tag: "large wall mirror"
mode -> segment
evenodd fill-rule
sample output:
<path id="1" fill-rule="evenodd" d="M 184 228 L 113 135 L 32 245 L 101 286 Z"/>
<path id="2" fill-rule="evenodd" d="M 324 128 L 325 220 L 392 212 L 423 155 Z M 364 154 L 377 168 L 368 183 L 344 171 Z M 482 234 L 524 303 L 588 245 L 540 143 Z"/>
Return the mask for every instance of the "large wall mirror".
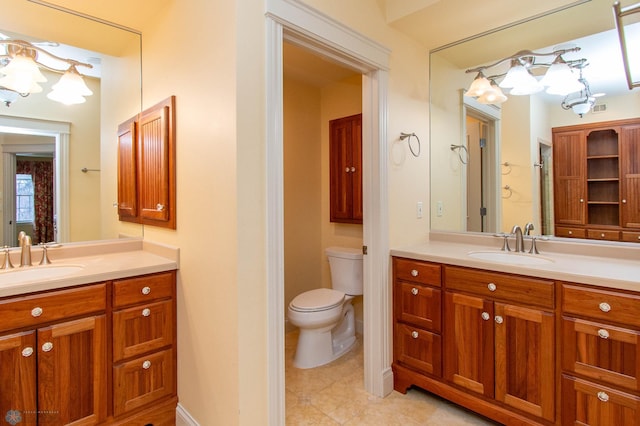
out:
<path id="1" fill-rule="evenodd" d="M 510 232 L 513 226 L 533 222 L 535 234 L 553 235 L 553 207 L 552 128 L 580 124 L 640 117 L 640 101 L 637 90 L 629 90 L 626 83 L 620 46 L 616 30 L 611 1 L 595 0 L 584 2 L 434 50 L 430 54 L 431 204 L 431 230 L 465 232 Z M 596 107 L 583 114 L 562 107 L 564 95 L 550 95 L 544 92 L 522 96 L 507 94 L 507 101 L 497 105 L 482 103 L 464 94 L 477 74 L 465 71 L 487 64 L 492 64 L 521 51 L 551 52 L 557 49 L 577 46 L 581 49 L 562 56 L 567 60 L 587 59 L 582 71 L 592 94 L 605 94 L 595 100 Z M 507 62 L 491 70 L 491 74 L 505 74 L 512 63 Z M 637 34 L 637 23 L 628 27 L 628 34 Z"/>
<path id="2" fill-rule="evenodd" d="M 53 216 L 53 233 L 47 233 L 33 240 L 71 242 L 117 238 L 125 236 L 141 237 L 144 231 L 140 224 L 119 223 L 116 209 L 117 195 L 117 125 L 141 111 L 141 36 L 138 32 L 96 19 L 44 2 L 17 0 L 5 0 L 0 18 L 0 32 L 4 38 L 25 40 L 57 56 L 91 64 L 93 68 L 77 67 L 93 94 L 86 97 L 86 102 L 74 105 L 64 105 L 47 98 L 53 84 L 60 80 L 60 74 L 42 69 L 48 81 L 42 84 L 43 90 L 5 103 L 0 89 L 0 147 L 3 159 L 0 163 L 0 218 L 2 222 L 0 238 L 4 245 L 17 246 L 16 233 L 22 229 L 33 229 L 33 223 L 16 220 L 16 175 L 25 170 L 25 164 L 52 163 L 53 194 L 35 194 L 34 197 L 47 197 Z M 0 44 L 1 52 L 6 53 L 6 47 Z"/>

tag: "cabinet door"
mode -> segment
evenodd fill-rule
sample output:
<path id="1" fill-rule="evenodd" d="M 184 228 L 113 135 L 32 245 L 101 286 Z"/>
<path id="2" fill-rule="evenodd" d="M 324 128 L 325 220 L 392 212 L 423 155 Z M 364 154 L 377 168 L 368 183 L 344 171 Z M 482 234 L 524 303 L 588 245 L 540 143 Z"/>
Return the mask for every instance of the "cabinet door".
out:
<path id="1" fill-rule="evenodd" d="M 334 222 L 355 223 L 362 223 L 362 137 L 361 114 L 330 121 L 330 220 Z"/>
<path id="2" fill-rule="evenodd" d="M 397 283 L 395 287 L 396 293 L 394 296 L 395 304 L 396 320 L 407 322 L 432 331 L 440 332 L 441 322 L 441 291 L 436 288 L 401 281 Z"/>
<path id="3" fill-rule="evenodd" d="M 141 113 L 138 127 L 138 176 L 139 209 L 140 217 L 160 226 L 175 228 L 175 164 L 174 145 L 175 131 L 173 127 L 174 96 Z"/>
<path id="4" fill-rule="evenodd" d="M 450 292 L 445 292 L 445 319 L 444 323 L 445 333 L 444 338 L 445 344 L 444 357 L 445 379 L 467 389 L 484 395 L 493 399 L 494 391 L 494 354 L 493 303 L 481 298 Z"/>
<path id="5" fill-rule="evenodd" d="M 586 164 L 585 137 L 583 131 L 570 131 L 554 133 L 553 137 L 554 179 L 554 192 L 555 222 L 562 224 L 585 224 L 586 208 Z"/>
<path id="6" fill-rule="evenodd" d="M 168 396 L 175 393 L 173 351 L 169 349 L 113 366 L 114 394 L 114 415 L 117 416 Z"/>
<path id="7" fill-rule="evenodd" d="M 621 150 L 620 161 L 620 173 L 622 189 L 621 192 L 621 205 L 622 227 L 629 227 L 640 228 L 640 125 L 622 127 L 620 145 Z"/>
<path id="8" fill-rule="evenodd" d="M 119 125 L 118 130 L 118 213 L 120 220 L 127 221 L 137 222 L 137 191 L 136 168 L 136 120 L 133 118 Z"/>
<path id="9" fill-rule="evenodd" d="M 39 423 L 50 425 L 60 425 L 78 422 L 83 425 L 97 424 L 106 418 L 107 404 L 106 321 L 105 315 L 99 315 L 66 322 L 39 329 L 38 334 L 38 397 Z"/>
<path id="10" fill-rule="evenodd" d="M 562 425 L 617 426 L 640 426 L 640 397 L 622 392 L 617 390 L 579 379 L 563 375 L 562 382 Z"/>
<path id="11" fill-rule="evenodd" d="M 600 380 L 635 391 L 640 391 L 640 332 L 632 330 L 574 318 L 563 317 L 563 340 L 564 344 L 562 354 L 563 369 L 587 377 Z"/>
<path id="12" fill-rule="evenodd" d="M 396 323 L 395 328 L 394 342 L 395 360 L 419 371 L 437 376 L 441 376 L 441 336 L 415 327 L 400 323 Z"/>
<path id="13" fill-rule="evenodd" d="M 36 397 L 36 356 L 35 352 L 36 338 L 34 331 L 30 331 L 11 335 L 0 336 L 0 412 L 7 423 L 36 425 L 36 414 L 37 410 Z"/>
<path id="14" fill-rule="evenodd" d="M 495 398 L 510 406 L 550 421 L 554 420 L 555 377 L 554 370 L 554 319 L 553 314 L 538 310 L 499 303 L 495 303 L 495 328 L 496 361 Z"/>

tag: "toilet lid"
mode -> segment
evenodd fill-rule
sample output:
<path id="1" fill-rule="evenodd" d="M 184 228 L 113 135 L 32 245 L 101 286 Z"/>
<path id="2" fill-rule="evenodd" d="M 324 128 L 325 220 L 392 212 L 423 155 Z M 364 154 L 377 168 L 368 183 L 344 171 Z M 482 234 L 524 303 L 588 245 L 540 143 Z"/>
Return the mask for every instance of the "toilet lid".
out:
<path id="1" fill-rule="evenodd" d="M 305 292 L 297 296 L 291 301 L 290 306 L 293 310 L 303 312 L 311 312 L 331 309 L 343 303 L 344 302 L 345 294 L 341 291 L 325 288 L 321 288 Z"/>

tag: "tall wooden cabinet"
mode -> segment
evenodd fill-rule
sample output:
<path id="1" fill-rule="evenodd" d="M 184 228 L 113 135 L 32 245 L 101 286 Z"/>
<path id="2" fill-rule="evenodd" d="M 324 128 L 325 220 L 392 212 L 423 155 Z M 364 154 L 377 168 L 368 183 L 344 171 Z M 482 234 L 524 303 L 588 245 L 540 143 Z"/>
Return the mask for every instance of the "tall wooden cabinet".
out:
<path id="1" fill-rule="evenodd" d="M 640 242 L 640 120 L 634 119 L 565 127 L 553 129 L 554 193 L 556 236 L 569 237 Z"/>
<path id="2" fill-rule="evenodd" d="M 175 156 L 175 97 L 172 96 L 119 125 L 118 130 L 118 212 L 120 220 L 175 229 L 176 225 Z"/>
<path id="3" fill-rule="evenodd" d="M 362 195 L 362 113 L 329 121 L 330 133 L 330 221 L 345 223 L 362 223 L 363 216 Z"/>

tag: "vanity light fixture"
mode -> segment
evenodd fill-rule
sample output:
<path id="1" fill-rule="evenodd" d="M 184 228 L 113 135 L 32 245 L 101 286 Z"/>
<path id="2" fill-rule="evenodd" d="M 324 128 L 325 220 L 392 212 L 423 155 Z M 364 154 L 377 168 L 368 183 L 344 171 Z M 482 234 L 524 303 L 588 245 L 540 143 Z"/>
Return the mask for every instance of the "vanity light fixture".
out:
<path id="1" fill-rule="evenodd" d="M 29 42 L 21 40 L 5 39 L 0 41 L 0 46 L 5 46 L 5 52 L 0 54 L 0 95 L 0 101 L 4 102 L 7 106 L 17 98 L 16 94 L 25 97 L 33 93 L 40 93 L 43 89 L 39 84 L 47 81 L 46 77 L 42 74 L 41 69 L 43 69 L 62 74 L 60 80 L 52 86 L 52 91 L 46 96 L 50 99 L 68 105 L 86 102 L 85 97 L 94 94 L 87 86 L 76 67 L 82 67 L 93 68 L 91 64 L 84 63 L 71 59 L 61 58 Z M 56 64 L 60 64 L 59 67 L 46 64 L 39 60 L 39 55 L 46 55 Z"/>
<path id="2" fill-rule="evenodd" d="M 546 88 L 547 93 L 565 96 L 571 93 L 579 92 L 584 88 L 583 84 L 574 73 L 574 69 L 584 66 L 586 59 L 571 60 L 566 61 L 562 55 L 579 51 L 580 47 L 572 46 L 557 48 L 550 52 L 534 52 L 527 49 L 493 63 L 466 70 L 467 73 L 478 73 L 465 95 L 476 98 L 480 103 L 491 104 L 500 104 L 508 99 L 501 89 L 509 89 L 508 95 L 530 95 L 541 91 Z M 507 72 L 494 75 L 485 76 L 486 71 L 496 67 L 508 61 L 510 65 Z M 532 71 L 540 68 L 546 69 L 546 73 L 540 81 L 533 75 Z M 554 57 L 552 62 L 545 58 Z M 495 84 L 498 79 L 502 79 L 499 84 Z"/>

